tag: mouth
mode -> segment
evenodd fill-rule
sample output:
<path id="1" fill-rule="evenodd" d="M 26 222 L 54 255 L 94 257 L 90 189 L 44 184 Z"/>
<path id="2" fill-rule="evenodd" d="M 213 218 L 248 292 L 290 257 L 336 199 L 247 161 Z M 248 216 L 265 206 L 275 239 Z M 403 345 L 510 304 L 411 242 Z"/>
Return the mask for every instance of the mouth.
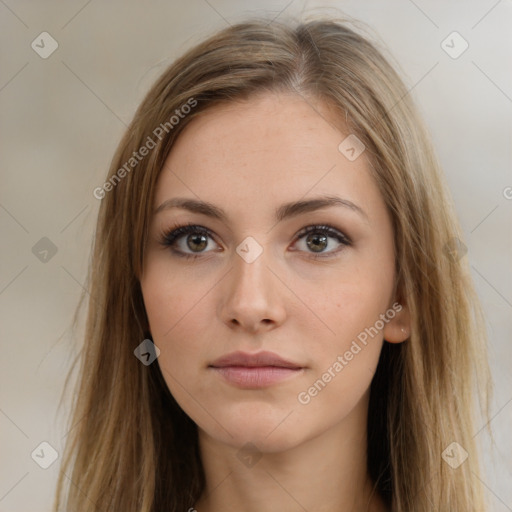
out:
<path id="1" fill-rule="evenodd" d="M 224 367 L 210 367 L 224 378 L 224 379 L 233 384 L 243 388 L 253 389 L 267 387 L 294 376 L 304 371 L 300 368 L 295 369 L 289 368 L 268 366 L 264 367 L 230 366 Z"/>
<path id="2" fill-rule="evenodd" d="M 254 354 L 250 354 L 242 352 L 234 352 L 218 359 L 208 366 L 229 383 L 247 389 L 256 389 L 273 385 L 303 373 L 304 367 L 270 352 L 261 352 Z"/>

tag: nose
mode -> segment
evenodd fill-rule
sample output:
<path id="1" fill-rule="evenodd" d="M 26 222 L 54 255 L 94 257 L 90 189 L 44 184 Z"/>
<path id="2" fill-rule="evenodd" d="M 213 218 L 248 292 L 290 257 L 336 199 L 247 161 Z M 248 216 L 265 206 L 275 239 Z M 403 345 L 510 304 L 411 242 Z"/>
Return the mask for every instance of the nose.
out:
<path id="1" fill-rule="evenodd" d="M 218 313 L 223 322 L 233 329 L 243 330 L 254 334 L 271 330 L 282 324 L 286 315 L 286 310 L 284 306 L 284 296 L 285 288 L 267 265 L 266 252 L 264 251 L 258 258 L 250 263 L 246 261 L 236 253 L 233 256 L 233 267 L 228 273 L 224 281 Z"/>

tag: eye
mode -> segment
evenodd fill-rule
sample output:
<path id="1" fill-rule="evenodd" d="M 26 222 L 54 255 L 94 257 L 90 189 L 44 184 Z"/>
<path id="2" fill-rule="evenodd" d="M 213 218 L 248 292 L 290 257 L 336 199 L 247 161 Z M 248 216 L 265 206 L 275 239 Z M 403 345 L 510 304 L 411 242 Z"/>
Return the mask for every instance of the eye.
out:
<path id="1" fill-rule="evenodd" d="M 169 231 L 162 233 L 160 237 L 160 243 L 166 247 L 170 247 L 173 253 L 181 257 L 188 258 L 195 258 L 206 252 L 212 252 L 204 250 L 209 246 L 209 239 L 213 239 L 212 234 L 206 227 L 190 224 L 185 225 L 176 225 Z M 189 250 L 192 252 L 187 252 Z"/>
<path id="2" fill-rule="evenodd" d="M 213 235 L 209 229 L 199 225 L 188 224 L 186 225 L 176 225 L 168 231 L 162 233 L 160 237 L 160 244 L 171 249 L 173 253 L 180 257 L 187 258 L 196 258 L 207 252 L 211 252 L 216 249 L 211 248 L 210 239 L 217 246 Z M 296 243 L 304 241 L 305 248 L 299 248 L 300 251 L 308 252 L 311 257 L 316 258 L 325 258 L 333 256 L 342 250 L 344 246 L 350 246 L 352 243 L 350 239 L 340 231 L 333 227 L 328 225 L 313 225 L 303 228 L 296 236 Z M 334 240 L 338 247 L 330 250 L 324 250 L 331 246 L 330 240 Z"/>
<path id="3" fill-rule="evenodd" d="M 304 242 L 306 248 L 301 250 L 308 252 L 311 252 L 312 258 L 324 258 L 333 256 L 342 250 L 344 246 L 350 246 L 352 242 L 349 238 L 340 231 L 328 225 L 312 225 L 304 228 L 297 236 L 297 242 Z M 336 241 L 334 250 L 324 250 L 334 245 L 328 241 L 333 239 Z"/>

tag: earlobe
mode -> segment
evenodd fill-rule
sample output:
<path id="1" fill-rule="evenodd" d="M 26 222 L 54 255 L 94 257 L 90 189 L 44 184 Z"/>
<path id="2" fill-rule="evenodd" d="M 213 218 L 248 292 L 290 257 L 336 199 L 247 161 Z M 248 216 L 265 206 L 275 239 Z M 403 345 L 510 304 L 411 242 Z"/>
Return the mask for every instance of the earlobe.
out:
<path id="1" fill-rule="evenodd" d="M 402 305 L 401 310 L 384 326 L 383 333 L 384 340 L 393 343 L 400 343 L 406 341 L 410 336 L 411 329 L 410 322 L 410 316 L 409 311 L 406 305 Z"/>

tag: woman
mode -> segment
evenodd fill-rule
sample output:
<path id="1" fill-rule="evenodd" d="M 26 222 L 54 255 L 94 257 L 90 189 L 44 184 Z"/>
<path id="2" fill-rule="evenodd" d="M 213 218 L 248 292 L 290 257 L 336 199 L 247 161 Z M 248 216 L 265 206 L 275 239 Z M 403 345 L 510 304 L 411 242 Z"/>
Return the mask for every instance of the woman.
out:
<path id="1" fill-rule="evenodd" d="M 428 138 L 403 83 L 374 45 L 341 22 L 318 20 L 296 26 L 255 20 L 218 32 L 173 63 L 147 94 L 118 148 L 105 184 L 93 193 L 102 200 L 91 266 L 88 319 L 72 425 L 54 510 L 171 511 L 398 511 L 482 511 L 484 505 L 472 428 L 474 389 L 488 382 L 482 317 L 461 246 L 461 234 Z"/>

